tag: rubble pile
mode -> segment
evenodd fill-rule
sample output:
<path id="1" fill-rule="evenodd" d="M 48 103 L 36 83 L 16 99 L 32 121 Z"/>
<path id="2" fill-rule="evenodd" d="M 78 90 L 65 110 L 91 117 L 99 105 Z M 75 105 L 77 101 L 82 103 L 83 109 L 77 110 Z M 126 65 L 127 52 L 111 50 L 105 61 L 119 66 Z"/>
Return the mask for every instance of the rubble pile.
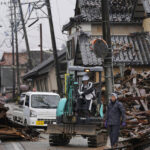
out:
<path id="1" fill-rule="evenodd" d="M 40 133 L 35 130 L 25 127 L 15 124 L 9 120 L 8 120 L 6 116 L 6 112 L 8 111 L 8 108 L 5 107 L 3 102 L 0 102 L 0 140 L 2 140 L 6 139 L 6 140 L 14 138 L 12 139 L 19 139 L 17 138 L 21 139 L 19 138 L 26 140 L 32 140 L 30 141 L 36 140 L 39 134 Z"/>
<path id="2" fill-rule="evenodd" d="M 0 103 L 0 119 L 1 119 L 5 117 L 6 117 L 6 113 L 8 110 L 8 108 L 4 107 L 4 104 L 1 100 Z"/>
<path id="3" fill-rule="evenodd" d="M 132 145 L 132 147 L 136 148 L 140 146 L 145 146 L 150 143 L 150 71 L 139 73 L 138 73 L 132 68 L 133 69 L 129 68 L 124 72 L 124 77 L 121 77 L 120 74 L 116 75 L 115 78 L 115 90 L 118 94 L 119 99 L 124 105 L 126 109 L 126 113 L 127 119 L 126 124 L 127 122 L 127 126 L 121 130 L 121 136 L 126 138 L 127 143 Z"/>

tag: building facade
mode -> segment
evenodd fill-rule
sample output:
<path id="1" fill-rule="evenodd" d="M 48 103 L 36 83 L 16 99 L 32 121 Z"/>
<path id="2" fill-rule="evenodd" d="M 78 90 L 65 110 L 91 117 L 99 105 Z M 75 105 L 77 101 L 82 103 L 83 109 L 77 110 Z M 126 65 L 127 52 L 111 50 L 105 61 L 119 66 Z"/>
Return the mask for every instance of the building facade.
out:
<path id="1" fill-rule="evenodd" d="M 23 81 L 29 82 L 30 80 L 32 88 L 32 89 L 36 89 L 36 91 L 49 92 L 57 92 L 58 88 L 57 89 L 56 75 L 54 62 L 54 58 L 53 55 L 35 67 L 30 71 L 24 75 L 23 79 L 25 80 Z M 65 49 L 58 52 L 58 58 L 60 71 L 60 75 L 62 80 L 62 85 L 64 85 L 64 76 L 66 72 L 67 68 L 66 55 L 66 49 Z"/>
<path id="2" fill-rule="evenodd" d="M 113 55 L 113 59 L 114 73 L 118 73 L 120 69 L 125 66 L 131 66 L 138 70 L 143 71 L 149 69 L 150 63 L 150 17 L 149 19 L 150 13 L 150 0 L 109 0 L 110 8 L 110 12 L 111 36 Z M 97 58 L 93 52 L 91 48 L 91 40 L 96 39 L 102 38 L 102 12 L 101 4 L 99 0 L 77 0 L 76 4 L 75 13 L 75 17 L 70 18 L 70 22 L 63 27 L 63 32 L 67 32 L 69 34 L 68 41 L 68 61 L 75 65 L 94 66 L 103 64 L 101 58 Z"/>

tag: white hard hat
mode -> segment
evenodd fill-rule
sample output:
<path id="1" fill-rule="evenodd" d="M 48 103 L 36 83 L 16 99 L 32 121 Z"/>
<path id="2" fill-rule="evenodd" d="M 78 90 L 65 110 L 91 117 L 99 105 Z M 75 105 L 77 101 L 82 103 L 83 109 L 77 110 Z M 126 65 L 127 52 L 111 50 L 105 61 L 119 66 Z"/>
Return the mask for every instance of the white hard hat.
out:
<path id="1" fill-rule="evenodd" d="M 88 81 L 89 80 L 89 76 L 88 75 L 84 75 L 82 78 L 82 81 Z"/>

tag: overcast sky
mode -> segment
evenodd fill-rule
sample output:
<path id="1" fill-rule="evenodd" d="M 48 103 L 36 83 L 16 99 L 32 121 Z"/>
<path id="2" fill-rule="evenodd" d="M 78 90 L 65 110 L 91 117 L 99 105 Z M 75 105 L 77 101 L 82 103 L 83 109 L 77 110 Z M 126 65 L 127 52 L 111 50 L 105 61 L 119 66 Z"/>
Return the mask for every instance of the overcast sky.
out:
<path id="1" fill-rule="evenodd" d="M 76 0 L 50 0 L 51 2 L 52 12 L 56 37 L 57 47 L 58 48 L 60 48 L 63 43 L 65 43 L 66 39 L 67 39 L 66 35 L 63 35 L 61 31 L 63 25 L 69 22 L 69 18 L 73 16 L 74 16 L 74 14 L 75 4 Z M 43 47 L 44 49 L 48 49 L 52 48 L 50 36 L 49 25 L 48 20 L 46 17 L 45 19 L 41 19 L 36 23 L 33 26 L 29 27 L 27 26 L 29 25 L 37 19 L 29 19 L 26 25 L 29 39 L 30 49 L 39 49 L 38 45 L 40 41 L 39 37 L 40 32 L 39 28 L 39 24 L 42 23 L 43 27 Z M 0 29 L 0 52 L 7 51 L 12 51 L 10 43 L 11 38 L 10 21 L 10 13 L 9 6 L 7 2 L 9 2 L 9 0 L 0 0 L 0 27 L 1 25 Z M 19 51 L 26 51 L 25 42 L 23 38 L 23 32 L 22 30 L 18 32 L 19 44 Z M 31 14 L 30 18 L 45 17 L 47 16 L 41 11 L 39 10 L 34 10 Z M 31 11 L 32 7 L 32 4 L 30 7 L 27 5 L 23 5 L 23 9 L 25 17 L 25 20 L 27 20 L 28 16 Z M 24 2 L 29 2 L 36 1 L 38 0 L 21 0 L 24 4 Z M 45 6 L 41 9 L 47 13 L 47 10 Z M 19 20 L 19 15 L 18 18 Z"/>

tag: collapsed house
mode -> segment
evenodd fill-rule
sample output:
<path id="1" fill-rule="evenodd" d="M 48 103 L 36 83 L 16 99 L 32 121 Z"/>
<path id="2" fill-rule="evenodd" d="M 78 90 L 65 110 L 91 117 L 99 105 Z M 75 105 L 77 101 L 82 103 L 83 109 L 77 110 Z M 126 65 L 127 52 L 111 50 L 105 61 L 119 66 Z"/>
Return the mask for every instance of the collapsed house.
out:
<path id="1" fill-rule="evenodd" d="M 141 150 L 142 148 L 147 147 L 150 145 L 150 71 L 140 72 L 136 72 L 134 68 L 129 67 L 129 68 L 124 71 L 124 77 L 122 77 L 120 73 L 115 76 L 115 83 L 114 88 L 115 86 L 115 92 L 119 93 L 118 94 L 119 99 L 124 105 L 126 109 L 126 113 L 127 119 L 126 121 L 127 125 L 126 127 L 121 129 L 121 137 L 125 138 L 125 140 L 121 140 L 120 143 L 123 143 L 122 147 L 126 148 L 139 149 Z"/>

